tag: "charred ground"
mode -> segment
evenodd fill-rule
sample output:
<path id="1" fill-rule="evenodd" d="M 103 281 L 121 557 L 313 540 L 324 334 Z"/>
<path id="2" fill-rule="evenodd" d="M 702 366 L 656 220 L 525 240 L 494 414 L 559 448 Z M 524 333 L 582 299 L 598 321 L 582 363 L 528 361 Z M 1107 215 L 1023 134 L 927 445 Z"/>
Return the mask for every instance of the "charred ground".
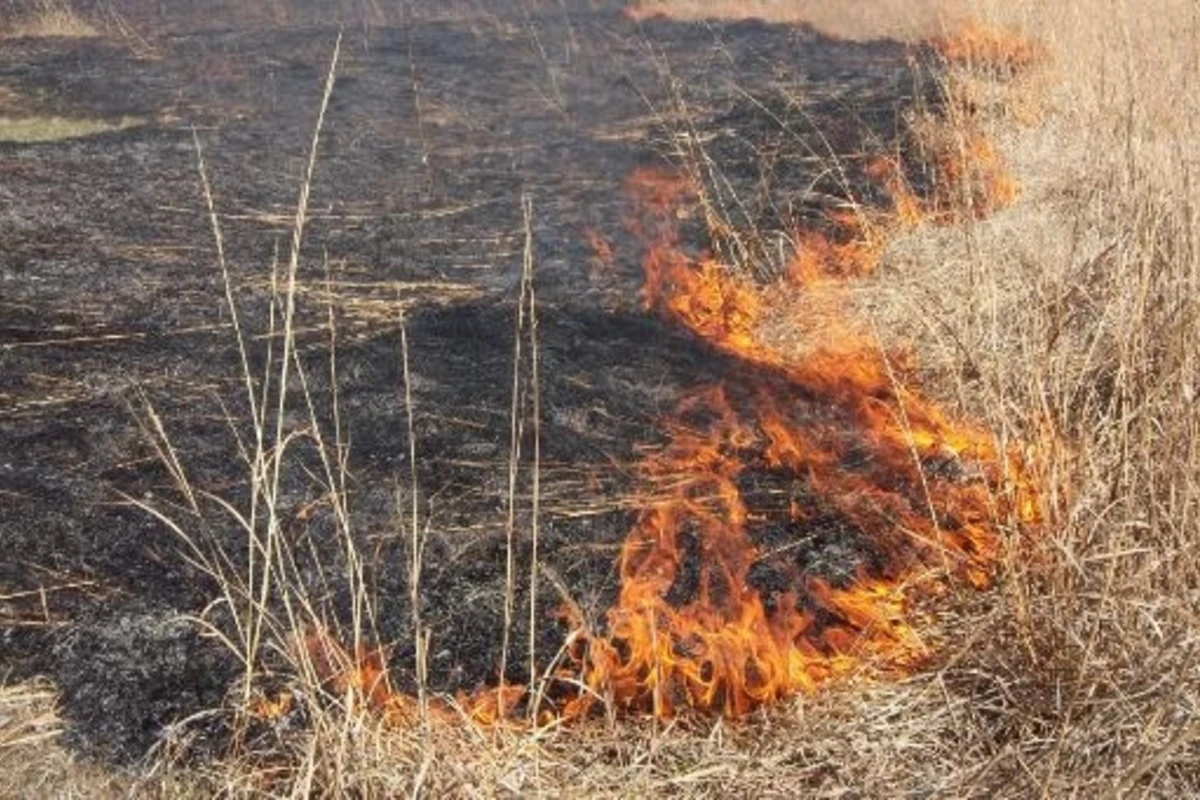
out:
<path id="1" fill-rule="evenodd" d="M 770 376 L 721 354 L 640 308 L 639 244 L 628 234 L 621 182 L 633 168 L 677 158 L 682 135 L 702 143 L 755 224 L 783 229 L 853 191 L 871 197 L 859 171 L 868 156 L 899 146 L 904 110 L 927 99 L 910 51 L 896 42 L 840 43 L 809 30 L 761 25 L 632 24 L 608 7 L 537 13 L 470 10 L 388 26 L 348 26 L 321 145 L 301 266 L 301 347 L 319 417 L 332 419 L 326 281 L 337 320 L 337 393 L 349 443 L 349 503 L 378 601 L 378 628 L 402 687 L 412 664 L 404 520 L 409 471 L 397 323 L 407 309 L 422 516 L 429 532 L 421 611 L 433 634 L 429 676 L 437 691 L 471 690 L 497 678 L 504 585 L 504 531 L 516 299 L 525 236 L 521 197 L 530 197 L 539 307 L 542 513 L 539 653 L 553 658 L 565 631 L 554 615 L 565 590 L 599 626 L 616 590 L 615 558 L 645 493 L 634 468 L 640 451 L 663 444 L 662 421 L 685 391 L 721 377 L 744 405 Z M 338 21 L 298 12 L 287 26 L 264 20 L 165 26 L 146 12 L 148 40 L 6 41 L 0 63 L 6 115 L 137 117 L 136 128 L 36 146 L 0 143 L 0 505 L 0 670 L 12 677 L 44 672 L 61 687 L 76 741 L 83 749 L 123 760 L 140 756 L 171 720 L 220 704 L 236 673 L 234 659 L 179 618 L 200 611 L 214 595 L 213 581 L 187 564 L 178 538 L 124 498 L 144 498 L 186 512 L 147 435 L 147 400 L 160 415 L 193 485 L 236 499 L 247 490 L 233 432 L 246 417 L 238 361 L 197 176 L 193 126 L 204 148 L 242 311 L 255 333 L 265 333 L 272 259 L 288 247 L 292 216 Z M 755 533 L 766 548 L 787 547 L 787 564 L 763 564 L 751 579 L 766 596 L 805 571 L 839 582 L 871 559 L 870 547 L 833 511 L 798 533 L 782 510 L 800 487 L 763 466 L 745 472 L 743 492 L 761 507 Z M 312 557 L 304 575 L 333 615 L 347 604 L 336 580 L 345 568 L 317 482 L 299 466 L 286 477 L 295 543 Z M 237 527 L 208 524 L 207 540 L 239 553 Z M 588 245 L 588 231 L 612 245 L 612 259 L 599 259 Z M 686 564 L 673 592 L 688 596 Z M 528 633 L 518 621 L 512 639 L 524 646 Z"/>

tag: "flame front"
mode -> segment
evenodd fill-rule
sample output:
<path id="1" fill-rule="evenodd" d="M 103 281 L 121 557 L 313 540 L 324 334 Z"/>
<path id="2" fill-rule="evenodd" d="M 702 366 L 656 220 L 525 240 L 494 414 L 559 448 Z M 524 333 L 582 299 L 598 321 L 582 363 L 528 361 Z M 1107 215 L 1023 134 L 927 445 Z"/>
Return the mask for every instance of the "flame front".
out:
<path id="1" fill-rule="evenodd" d="M 668 442 L 641 461 L 644 507 L 620 549 L 618 596 L 600 631 L 568 609 L 562 611 L 571 627 L 566 664 L 554 668 L 555 688 L 504 684 L 459 697 L 454 708 L 435 700 L 430 709 L 489 725 L 513 719 L 522 707 L 537 719 L 581 717 L 598 707 L 664 717 L 689 708 L 739 715 L 798 692 L 808 692 L 865 667 L 903 673 L 930 656 L 914 616 L 917 602 L 959 583 L 982 588 L 992 580 L 1007 536 L 1038 519 L 1037 495 L 1022 457 L 1000 448 L 985 429 L 953 419 L 911 387 L 912 358 L 904 351 L 886 351 L 849 309 L 847 287 L 875 269 L 888 235 L 927 220 L 936 223 L 984 214 L 1013 200 L 1017 190 L 990 142 L 967 120 L 963 127 L 939 129 L 928 140 L 936 181 L 928 197 L 916 195 L 893 159 L 876 158 L 862 172 L 892 199 L 886 212 L 857 206 L 829 214 L 820 226 L 791 232 L 795 253 L 779 281 L 765 286 L 713 256 L 685 248 L 679 226 L 698 206 L 699 188 L 677 173 L 643 167 L 629 178 L 630 230 L 644 245 L 642 303 L 712 347 L 716 380 L 687 391 L 667 425 Z M 330 686 L 402 725 L 417 718 L 415 699 L 392 692 L 380 655 L 350 657 L 320 633 L 305 644 L 317 672 Z M 946 59 L 989 58 L 1022 67 L 1034 58 L 1024 50 L 1008 51 L 976 31 L 971 37 L 934 43 Z M 592 230 L 593 271 L 612 269 L 613 248 Z M 809 558 L 821 545 L 847 554 L 848 566 L 813 565 Z M 790 338 L 768 333 L 771 324 L 791 331 Z"/>
<path id="2" fill-rule="evenodd" d="M 955 581 L 984 588 L 994 573 L 1007 530 L 1037 521 L 1037 496 L 1021 458 L 999 449 L 984 429 L 955 421 L 903 382 L 913 367 L 904 352 L 886 352 L 855 325 L 843 299 L 850 281 L 874 270 L 887 232 L 935 215 L 907 190 L 894 167 L 878 161 L 866 171 L 892 195 L 892 213 L 870 221 L 861 213 L 833 215 L 823 229 L 796 232 L 794 259 L 779 283 L 763 288 L 706 254 L 688 255 L 680 241 L 679 224 L 696 198 L 695 188 L 677 175 L 641 169 L 627 181 L 634 208 L 629 227 L 645 243 L 643 303 L 710 345 L 727 374 L 686 394 L 668 422 L 668 443 L 642 460 L 646 505 L 622 546 L 619 562 L 620 590 L 602 631 L 589 628 L 568 610 L 563 612 L 572 627 L 567 664 L 554 672 L 565 692 L 506 684 L 459 697 L 454 707 L 434 699 L 429 709 L 448 720 L 465 717 L 485 726 L 513 720 L 523 706 L 540 720 L 578 718 L 602 705 L 617 711 L 667 716 L 689 708 L 737 716 L 796 693 L 809 692 L 868 665 L 882 673 L 910 670 L 930 655 L 913 619 L 915 600 L 942 593 Z M 351 656 L 319 634 L 305 642 L 316 671 L 335 689 L 397 724 L 412 724 L 420 715 L 414 698 L 392 692 L 380 654 Z M 844 539 L 860 552 L 849 575 L 823 575 L 805 560 L 807 542 Z M 791 312 L 806 339 L 786 347 L 763 335 L 764 323 Z M 767 521 L 777 531 L 773 542 L 755 534 Z M 756 481 L 771 483 L 772 492 L 747 492 Z M 553 706 L 530 707 L 535 695 Z"/>
<path id="3" fill-rule="evenodd" d="M 738 715 L 796 692 L 809 691 L 870 661 L 885 670 L 910 668 L 928 654 L 909 617 L 915 598 L 942 590 L 950 578 L 986 586 L 1003 542 L 998 521 L 1022 509 L 1028 522 L 1033 514 L 1019 464 L 980 429 L 953 422 L 932 403 L 901 385 L 905 359 L 884 352 L 833 310 L 846 280 L 872 270 L 879 254 L 878 234 L 852 215 L 831 221 L 831 233 L 801 232 L 789 276 L 792 291 L 823 306 L 824 336 L 798 356 L 759 335 L 765 317 L 781 313 L 776 297 L 789 293 L 782 284 L 765 290 L 708 256 L 689 256 L 680 245 L 677 226 L 694 194 L 685 179 L 642 169 L 628 181 L 638 221 L 634 228 L 646 245 L 643 303 L 688 329 L 737 364 L 736 374 L 691 392 L 680 402 L 668 445 L 643 461 L 649 501 L 620 552 L 620 597 L 607 615 L 608 632 L 584 638 L 577 659 L 591 692 L 570 702 L 566 715 L 583 713 L 601 698 L 620 709 L 667 715 L 688 707 Z M 817 574 L 792 553 L 811 527 L 831 523 L 870 548 L 850 578 L 837 583 Z M 751 534 L 762 516 L 742 487 L 748 478 L 765 473 L 791 494 L 783 514 L 792 540 L 769 550 Z"/>

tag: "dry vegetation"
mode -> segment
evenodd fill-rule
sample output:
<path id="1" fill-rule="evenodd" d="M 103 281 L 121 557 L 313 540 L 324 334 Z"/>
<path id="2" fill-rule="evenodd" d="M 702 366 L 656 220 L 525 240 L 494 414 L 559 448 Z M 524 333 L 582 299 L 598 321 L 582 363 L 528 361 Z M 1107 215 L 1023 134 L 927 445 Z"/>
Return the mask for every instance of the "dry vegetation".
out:
<path id="1" fill-rule="evenodd" d="M 595 721 L 532 730 L 481 729 L 435 716 L 398 729 L 356 712 L 350 690 L 342 713 L 319 714 L 306 731 L 286 731 L 288 715 L 275 719 L 280 751 L 266 757 L 249 754 L 192 773 L 172 766 L 168 747 L 140 792 L 178 795 L 185 780 L 198 793 L 362 794 L 639 796 L 651 794 L 821 796 L 1196 796 L 1200 791 L 1200 410 L 1200 198 L 1196 184 L 1200 18 L 1187 0 L 1028 2 L 993 6 L 981 0 L 968 13 L 980 20 L 1034 31 L 1050 53 L 1048 69 L 998 88 L 992 63 L 961 63 L 948 79 L 947 92 L 987 107 L 986 133 L 1000 146 L 1021 184 L 1018 202 L 983 219 L 964 213 L 952 224 L 917 226 L 891 244 L 879 274 L 859 292 L 860 305 L 882 338 L 912 340 L 930 382 L 965 413 L 988 422 L 1001 438 L 1035 446 L 1047 523 L 1036 539 L 1013 541 L 992 591 L 946 598 L 924 632 L 943 654 L 935 667 L 900 681 L 875 681 L 865 672 L 818 696 L 802 697 L 743 722 L 687 718 L 671 722 Z M 0 769 L 0 793 L 124 794 L 132 786 L 75 766 L 45 742 L 54 726 L 45 689 L 17 687 L 0 696 Z M 270 465 L 270 431 L 259 431 L 262 464 Z M 257 631 L 247 631 L 246 651 L 260 646 Z M 700 4 L 660 2 L 655 10 Z"/>
<path id="2" fill-rule="evenodd" d="M 75 38 L 89 38 L 101 35 L 101 31 L 91 22 L 73 9 L 70 3 L 59 0 L 38 0 L 33 9 L 17 15 L 9 21 L 0 23 L 0 38 L 41 38 L 52 37 Z"/>

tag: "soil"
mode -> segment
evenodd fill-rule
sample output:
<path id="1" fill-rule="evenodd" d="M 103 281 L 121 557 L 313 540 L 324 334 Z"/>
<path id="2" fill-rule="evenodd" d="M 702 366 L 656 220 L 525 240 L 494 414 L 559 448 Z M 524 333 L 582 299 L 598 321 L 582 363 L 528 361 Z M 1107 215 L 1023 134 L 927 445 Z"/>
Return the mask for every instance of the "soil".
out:
<path id="1" fill-rule="evenodd" d="M 0 635 L 0 678 L 48 674 L 62 689 L 73 742 L 86 752 L 121 761 L 140 759 L 172 721 L 221 705 L 239 671 L 229 652 L 185 619 L 211 608 L 219 586 L 193 563 L 186 541 L 131 500 L 160 507 L 206 548 L 228 551 L 235 573 L 246 550 L 244 533 L 209 500 L 193 515 L 153 443 L 157 416 L 192 487 L 244 504 L 248 477 L 236 437 L 251 437 L 241 366 L 197 169 L 198 138 L 219 214 L 224 248 L 256 375 L 267 358 L 271 263 L 285 262 L 324 80 L 340 29 L 340 62 L 321 138 L 299 266 L 300 362 L 327 436 L 337 410 L 347 444 L 347 503 L 397 682 L 411 681 L 413 652 L 408 603 L 408 457 L 399 330 L 403 307 L 410 353 L 420 514 L 427 539 L 420 611 L 432 632 L 430 680 L 438 691 L 470 690 L 496 680 L 502 627 L 514 332 L 526 234 L 522 200 L 529 197 L 537 296 L 541 425 L 538 653 L 552 659 L 565 633 L 555 614 L 564 592 L 600 625 L 616 590 L 615 557 L 638 509 L 638 454 L 666 441 L 662 422 L 683 392 L 718 378 L 749 387 L 765 379 L 640 307 L 640 246 L 628 231 L 621 183 L 636 167 L 670 165 L 685 135 L 703 143 L 752 223 L 785 229 L 851 191 L 878 201 L 859 171 L 868 155 L 899 146 L 903 111 L 929 99 L 909 48 L 893 42 L 843 43 L 801 27 L 627 21 L 613 3 L 481 4 L 460 0 L 405 19 L 359 20 L 298 2 L 281 18 L 235 6 L 199 17 L 184 3 L 129 3 L 125 18 L 142 37 L 7 40 L 0 56 L 2 114 L 145 119 L 137 128 L 52 143 L 0 146 Z M 299 438 L 283 481 L 287 526 L 298 560 L 295 572 L 335 619 L 349 607 L 342 577 L 347 569 L 311 438 Z M 815 525 L 795 557 L 836 583 L 870 555 L 839 520 Z M 747 472 L 747 495 L 761 497 L 761 536 L 775 548 L 800 535 L 781 522 L 788 487 L 765 469 Z M 518 575 L 529 576 L 528 472 L 520 480 Z M 518 613 L 509 662 L 520 679 L 528 622 Z M 304 430 L 308 412 L 297 390 L 287 411 L 287 426 Z M 325 281 L 335 288 L 336 349 L 329 345 Z M 599 259 L 588 242 L 600 238 L 612 248 L 611 259 Z M 781 578 L 764 566 L 762 588 Z"/>

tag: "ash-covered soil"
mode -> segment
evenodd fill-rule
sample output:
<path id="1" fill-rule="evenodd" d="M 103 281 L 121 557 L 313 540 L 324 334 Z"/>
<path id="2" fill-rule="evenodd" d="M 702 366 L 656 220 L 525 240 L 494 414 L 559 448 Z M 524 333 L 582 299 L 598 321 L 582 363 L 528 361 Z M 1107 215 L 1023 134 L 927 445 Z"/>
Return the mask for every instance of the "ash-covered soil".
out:
<path id="1" fill-rule="evenodd" d="M 321 139 L 300 263 L 299 342 L 318 419 L 333 421 L 326 296 L 334 297 L 338 413 L 345 428 L 348 507 L 398 684 L 411 680 L 413 653 L 407 603 L 409 464 L 398 329 L 400 310 L 407 313 L 421 519 L 427 538 L 421 614 L 432 632 L 430 679 L 437 691 L 472 690 L 497 678 L 503 605 L 514 328 L 526 236 L 522 202 L 528 196 L 537 291 L 541 421 L 540 654 L 552 659 L 565 632 L 553 614 L 565 593 L 599 624 L 615 592 L 615 558 L 639 505 L 638 454 L 665 441 L 661 424 L 687 389 L 719 379 L 747 385 L 758 377 L 639 307 L 640 250 L 628 231 L 621 183 L 637 166 L 666 164 L 699 144 L 720 170 L 730 214 L 769 227 L 787 227 L 856 190 L 873 199 L 858 171 L 867 156 L 897 145 L 901 116 L 924 90 L 908 50 L 897 43 L 841 43 L 801 28 L 628 22 L 611 3 L 482 6 L 464 1 L 403 19 L 357 20 L 299 4 L 282 18 L 230 9 L 201 16 L 169 3 L 130 3 L 125 17 L 145 38 L 7 40 L 0 55 L 0 116 L 137 117 L 143 124 L 118 132 L 37 145 L 0 145 L 0 678 L 48 673 L 61 688 L 75 743 L 106 758 L 136 759 L 174 719 L 219 705 L 238 671 L 230 655 L 181 617 L 205 610 L 218 586 L 185 558 L 185 542 L 129 499 L 153 503 L 243 567 L 244 535 L 213 507 L 202 525 L 187 509 L 153 444 L 153 407 L 192 486 L 241 503 L 248 480 L 235 435 L 250 436 L 239 359 L 198 177 L 193 132 L 202 144 L 255 371 L 266 358 L 272 262 L 287 260 L 292 224 L 326 72 L 341 22 L 341 59 Z M 305 583 L 333 615 L 346 610 L 343 557 L 310 439 L 299 439 L 286 480 L 287 526 Z M 833 519 L 800 550 L 833 581 L 851 574 L 864 546 Z M 795 488 L 751 469 L 746 494 L 759 482 L 772 548 L 790 534 L 771 514 Z M 520 480 L 518 573 L 529 575 L 528 472 Z M 528 626 L 519 612 L 509 662 L 520 677 Z M 309 413 L 297 393 L 289 403 L 289 425 L 302 429 Z M 607 259 L 588 244 L 598 238 L 613 248 Z"/>

